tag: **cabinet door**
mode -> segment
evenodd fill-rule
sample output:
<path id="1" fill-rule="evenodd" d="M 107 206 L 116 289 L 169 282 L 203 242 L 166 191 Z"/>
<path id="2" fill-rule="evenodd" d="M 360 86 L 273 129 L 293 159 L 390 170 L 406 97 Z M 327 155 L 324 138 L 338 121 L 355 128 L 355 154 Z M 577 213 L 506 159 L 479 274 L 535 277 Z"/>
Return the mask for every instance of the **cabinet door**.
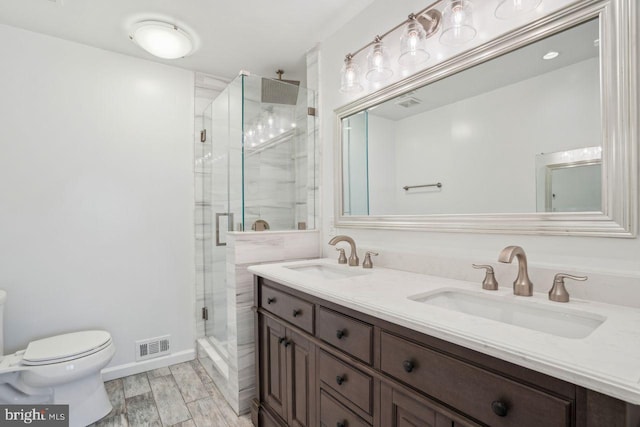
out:
<path id="1" fill-rule="evenodd" d="M 287 329 L 287 338 L 290 345 L 287 346 L 287 369 L 288 389 L 289 397 L 288 402 L 290 406 L 288 415 L 289 425 L 293 427 L 311 427 L 315 418 L 315 403 L 316 397 L 315 382 L 315 346 L 309 341 L 300 335 Z"/>
<path id="2" fill-rule="evenodd" d="M 419 401 L 383 383 L 381 386 L 381 425 L 387 427 L 454 427 L 453 421 L 425 403 L 422 399 Z"/>
<path id="3" fill-rule="evenodd" d="M 262 334 L 261 344 L 262 364 L 261 368 L 262 376 L 261 392 L 263 401 L 285 420 L 287 419 L 287 411 L 288 397 L 287 390 L 286 347 L 285 346 L 288 342 L 286 336 L 286 329 L 281 323 L 269 318 L 263 317 Z"/>

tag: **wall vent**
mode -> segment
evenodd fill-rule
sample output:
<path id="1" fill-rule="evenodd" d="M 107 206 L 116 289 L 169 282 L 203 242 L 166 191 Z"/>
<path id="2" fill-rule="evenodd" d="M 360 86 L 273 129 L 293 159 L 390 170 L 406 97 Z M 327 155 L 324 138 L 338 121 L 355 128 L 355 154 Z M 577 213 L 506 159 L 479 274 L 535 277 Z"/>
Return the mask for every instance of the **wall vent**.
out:
<path id="1" fill-rule="evenodd" d="M 396 100 L 396 105 L 401 106 L 405 108 L 409 108 L 420 104 L 423 102 L 419 99 L 411 96 L 406 96 L 401 98 L 399 98 L 397 102 Z"/>
<path id="2" fill-rule="evenodd" d="M 149 359 L 161 356 L 170 353 L 170 335 L 169 335 L 159 337 L 136 341 L 136 361 Z"/>

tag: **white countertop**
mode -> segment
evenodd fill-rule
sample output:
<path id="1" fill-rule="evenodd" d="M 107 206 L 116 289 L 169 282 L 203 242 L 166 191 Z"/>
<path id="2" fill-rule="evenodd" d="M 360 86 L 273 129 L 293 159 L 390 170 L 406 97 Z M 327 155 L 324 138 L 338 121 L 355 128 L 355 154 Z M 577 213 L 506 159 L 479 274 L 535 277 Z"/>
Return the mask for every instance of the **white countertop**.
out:
<path id="1" fill-rule="evenodd" d="M 546 293 L 536 293 L 531 297 L 514 297 L 511 287 L 502 285 L 498 291 L 484 291 L 478 283 L 375 267 L 370 270 L 338 264 L 333 258 L 259 265 L 249 267 L 249 272 L 275 281 L 292 288 L 355 310 L 498 358 L 634 404 L 640 404 L 640 310 L 626 307 L 574 299 L 565 304 L 549 301 Z M 606 317 L 606 321 L 584 339 L 565 338 L 425 304 L 408 299 L 407 297 L 444 288 L 468 290 L 518 301 L 592 313 Z M 367 273 L 347 278 L 325 279 L 285 267 L 328 263 L 334 268 Z"/>

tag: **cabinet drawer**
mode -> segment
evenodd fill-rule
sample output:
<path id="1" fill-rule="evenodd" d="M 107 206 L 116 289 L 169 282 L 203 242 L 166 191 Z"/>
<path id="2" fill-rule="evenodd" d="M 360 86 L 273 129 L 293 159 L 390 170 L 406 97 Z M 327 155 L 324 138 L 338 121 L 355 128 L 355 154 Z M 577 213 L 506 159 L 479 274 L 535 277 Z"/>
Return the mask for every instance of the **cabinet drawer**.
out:
<path id="1" fill-rule="evenodd" d="M 324 341 L 366 363 L 371 364 L 372 360 L 372 343 L 373 327 L 370 325 L 328 309 L 320 307 L 317 316 L 317 336 Z"/>
<path id="2" fill-rule="evenodd" d="M 564 400 L 518 383 L 390 334 L 381 332 L 381 370 L 391 376 L 493 427 L 517 426 L 522 427 L 565 427 L 571 425 L 572 402 Z M 506 411 L 502 416 L 496 415 Z"/>
<path id="3" fill-rule="evenodd" d="M 323 391 L 321 391 L 320 402 L 320 423 L 322 427 L 333 427 L 338 425 L 342 425 L 350 427 L 371 427 L 356 415 L 335 400 Z"/>
<path id="4" fill-rule="evenodd" d="M 371 377 L 361 372 L 347 364 L 320 350 L 319 357 L 319 376 L 321 381 L 364 411 L 368 414 L 372 414 L 372 398 L 373 382 Z"/>
<path id="5" fill-rule="evenodd" d="M 292 324 L 312 334 L 313 334 L 314 306 L 313 304 L 291 295 L 263 285 L 261 291 L 260 306 L 264 309 L 278 316 Z"/>

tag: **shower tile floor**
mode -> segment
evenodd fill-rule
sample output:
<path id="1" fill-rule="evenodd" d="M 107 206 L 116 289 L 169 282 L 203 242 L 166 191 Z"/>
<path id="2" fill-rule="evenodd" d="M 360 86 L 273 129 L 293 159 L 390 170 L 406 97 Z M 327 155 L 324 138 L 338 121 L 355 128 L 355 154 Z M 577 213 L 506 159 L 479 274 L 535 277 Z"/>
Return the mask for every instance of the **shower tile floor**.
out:
<path id="1" fill-rule="evenodd" d="M 105 386 L 113 406 L 112 412 L 89 427 L 160 427 L 165 426 L 188 427 L 252 427 L 249 415 L 237 417 L 198 360 L 194 360 L 106 382 Z"/>

